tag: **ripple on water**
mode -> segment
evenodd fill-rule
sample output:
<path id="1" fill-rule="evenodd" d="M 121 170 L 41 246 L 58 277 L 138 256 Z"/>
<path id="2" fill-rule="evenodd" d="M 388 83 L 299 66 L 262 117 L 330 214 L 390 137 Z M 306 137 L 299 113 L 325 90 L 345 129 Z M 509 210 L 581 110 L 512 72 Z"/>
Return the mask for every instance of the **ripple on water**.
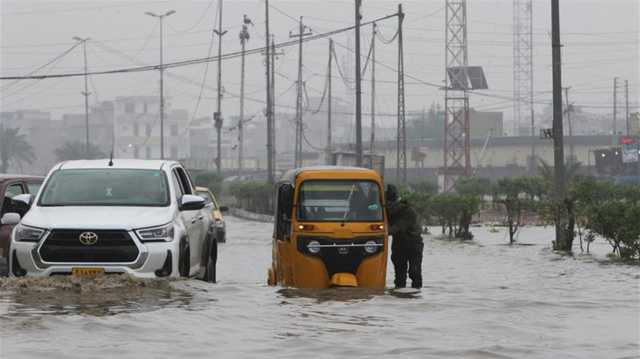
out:
<path id="1" fill-rule="evenodd" d="M 79 315 L 106 316 L 124 313 L 152 311 L 160 308 L 173 307 L 187 307 L 195 304 L 193 293 L 177 287 L 180 281 L 136 279 L 126 275 L 110 275 L 91 278 L 83 278 L 72 276 L 58 276 L 46 278 L 0 278 L 0 302 L 4 303 L 1 307 L 0 318 L 19 317 L 26 317 L 38 315 Z"/>

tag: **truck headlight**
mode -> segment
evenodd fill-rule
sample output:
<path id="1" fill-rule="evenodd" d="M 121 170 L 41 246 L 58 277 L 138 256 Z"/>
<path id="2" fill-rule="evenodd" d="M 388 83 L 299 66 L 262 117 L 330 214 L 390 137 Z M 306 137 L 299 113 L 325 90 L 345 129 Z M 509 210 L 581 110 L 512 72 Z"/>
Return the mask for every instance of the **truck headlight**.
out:
<path id="1" fill-rule="evenodd" d="M 17 224 L 15 232 L 15 241 L 34 242 L 38 242 L 42 238 L 46 231 L 45 229 L 34 227 L 27 226 L 22 224 Z"/>
<path id="2" fill-rule="evenodd" d="M 157 242 L 164 241 L 169 242 L 173 240 L 174 234 L 174 227 L 172 222 L 168 224 L 156 227 L 152 227 L 135 230 L 136 233 L 142 242 Z"/>

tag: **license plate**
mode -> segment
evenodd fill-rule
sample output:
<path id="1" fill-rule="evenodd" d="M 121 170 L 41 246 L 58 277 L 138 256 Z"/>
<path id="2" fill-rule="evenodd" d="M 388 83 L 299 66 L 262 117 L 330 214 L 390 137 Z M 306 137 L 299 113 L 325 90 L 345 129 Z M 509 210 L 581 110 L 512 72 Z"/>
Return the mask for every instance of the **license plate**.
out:
<path id="1" fill-rule="evenodd" d="M 76 268 L 72 268 L 72 275 L 76 276 L 85 277 L 89 277 L 101 275 L 105 273 L 105 272 L 104 268 L 94 267 L 74 267 Z"/>

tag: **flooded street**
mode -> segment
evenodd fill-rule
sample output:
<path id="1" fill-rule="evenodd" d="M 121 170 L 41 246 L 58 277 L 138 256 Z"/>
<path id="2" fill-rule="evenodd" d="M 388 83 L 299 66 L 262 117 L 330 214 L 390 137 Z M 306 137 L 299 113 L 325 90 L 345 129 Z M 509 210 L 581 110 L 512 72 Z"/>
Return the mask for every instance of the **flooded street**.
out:
<path id="1" fill-rule="evenodd" d="M 476 238 L 472 243 L 449 242 L 426 236 L 423 268 L 425 287 L 416 297 L 355 290 L 307 291 L 266 286 L 266 270 L 271 260 L 271 224 L 246 221 L 230 217 L 228 221 L 228 241 L 220 247 L 217 285 L 194 280 L 141 282 L 119 277 L 102 278 L 99 283 L 69 278 L 42 280 L 7 280 L 0 282 L 0 358 L 178 358 L 296 358 L 300 357 L 499 358 L 636 358 L 640 356 L 640 272 L 638 267 L 603 262 L 609 247 L 599 240 L 592 245 L 593 256 L 562 257 L 549 251 L 552 228 L 525 228 L 518 241 L 529 245 L 508 246 L 504 228 L 493 234 L 486 228 L 472 228 Z M 388 287 L 393 283 L 393 269 L 389 264 Z"/>

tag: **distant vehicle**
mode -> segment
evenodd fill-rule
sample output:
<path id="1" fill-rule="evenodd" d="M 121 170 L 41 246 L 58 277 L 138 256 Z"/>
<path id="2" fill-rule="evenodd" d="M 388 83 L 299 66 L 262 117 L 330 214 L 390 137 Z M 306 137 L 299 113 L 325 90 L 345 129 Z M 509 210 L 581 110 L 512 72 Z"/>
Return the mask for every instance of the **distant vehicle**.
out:
<path id="1" fill-rule="evenodd" d="M 45 177 L 18 175 L 8 175 L 0 175 L 0 219 L 6 213 L 12 212 L 24 215 L 28 209 L 22 202 L 13 200 L 14 197 L 26 194 L 36 195 Z M 10 236 L 13 226 L 9 224 L 0 223 L 0 275 L 8 275 L 8 257 L 10 241 Z"/>
<path id="2" fill-rule="evenodd" d="M 114 273 L 125 273 L 138 277 L 199 277 L 207 281 L 215 281 L 216 273 L 217 247 L 203 198 L 196 195 L 189 174 L 179 163 L 171 161 L 119 159 L 112 160 L 98 160 L 61 162 L 51 170 L 37 196 L 25 195 L 21 200 L 31 208 L 21 219 L 19 213 L 5 213 L 2 218 L 3 223 L 15 225 L 11 238 L 10 272 L 14 276 L 47 276 L 65 274 L 83 276 Z"/>
<path id="3" fill-rule="evenodd" d="M 222 213 L 227 211 L 229 207 L 223 206 L 219 206 L 217 202 L 216 198 L 213 194 L 208 188 L 204 187 L 196 187 L 196 193 L 205 200 L 205 207 L 210 209 L 212 218 L 213 227 L 213 231 L 215 235 L 217 242 L 226 242 L 226 224 Z"/>
<path id="4" fill-rule="evenodd" d="M 375 171 L 363 168 L 327 166 L 302 168 L 290 171 L 276 184 L 276 208 L 271 267 L 268 271 L 268 283 L 304 288 L 324 288 L 335 286 L 362 287 L 380 289 L 385 288 L 388 247 L 387 221 L 385 212 L 382 177 Z"/>

